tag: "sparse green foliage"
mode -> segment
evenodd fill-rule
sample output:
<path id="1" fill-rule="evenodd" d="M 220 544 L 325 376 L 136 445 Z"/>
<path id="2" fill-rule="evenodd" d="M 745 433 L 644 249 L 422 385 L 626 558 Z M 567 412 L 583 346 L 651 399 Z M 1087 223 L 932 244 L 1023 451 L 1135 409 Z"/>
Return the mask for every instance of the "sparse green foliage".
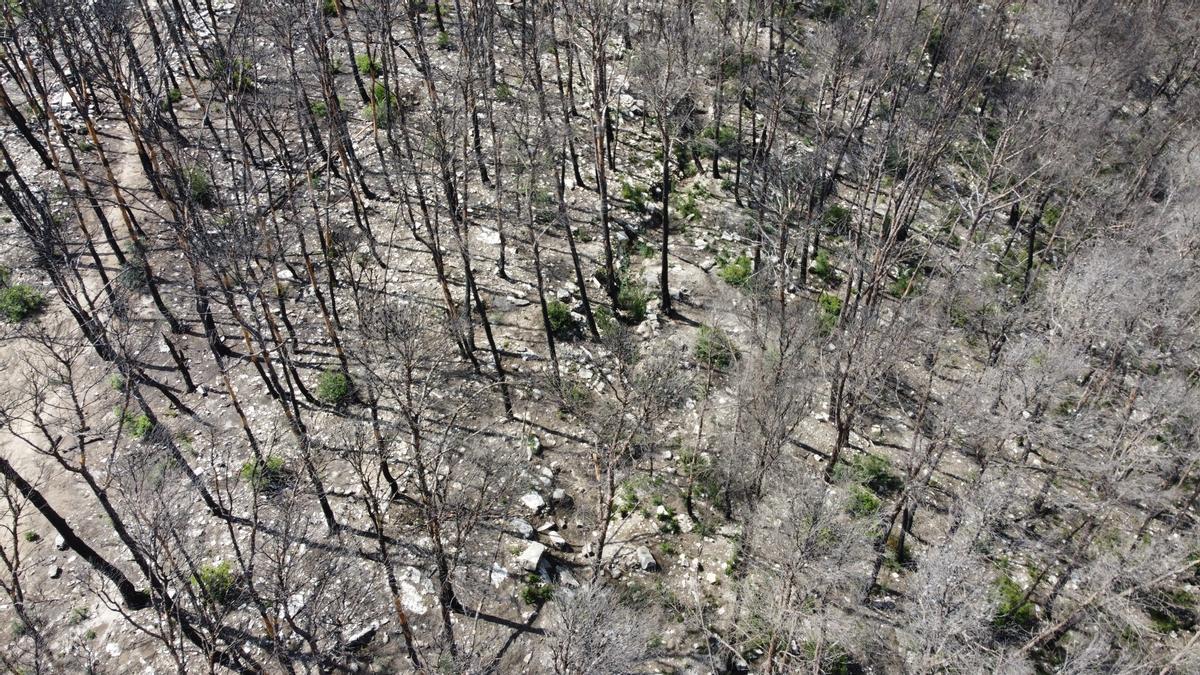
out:
<path id="1" fill-rule="evenodd" d="M 720 369 L 728 368 L 738 355 L 737 347 L 729 336 L 720 328 L 708 326 L 700 326 L 694 350 L 696 357 L 701 363 L 713 368 Z"/>
<path id="2" fill-rule="evenodd" d="M 137 439 L 145 439 L 154 429 L 154 422 L 145 414 L 135 414 L 125 411 L 120 411 L 120 422 L 123 429 L 131 436 Z"/>
<path id="3" fill-rule="evenodd" d="M 374 78 L 382 74 L 382 68 L 379 62 L 367 54 L 360 54 L 355 56 L 355 62 L 356 68 L 361 75 Z"/>
<path id="4" fill-rule="evenodd" d="M 41 536 L 36 532 L 31 530 L 25 532 L 23 536 L 26 542 L 35 543 L 41 540 Z"/>
<path id="5" fill-rule="evenodd" d="M 211 179 L 202 167 L 195 166 L 183 168 L 183 181 L 188 199 L 204 208 L 211 208 L 217 204 L 216 193 Z"/>
<path id="6" fill-rule="evenodd" d="M 535 574 L 529 574 L 526 578 L 526 582 L 522 588 L 520 593 L 522 601 L 528 605 L 541 605 L 553 598 L 554 593 L 552 586 L 546 583 L 542 582 L 540 577 Z"/>
<path id="7" fill-rule="evenodd" d="M 648 195 L 645 188 L 626 181 L 621 183 L 621 198 L 628 202 L 632 211 L 639 213 L 645 213 L 647 210 L 647 203 Z"/>
<path id="8" fill-rule="evenodd" d="M 829 293 L 823 293 L 819 296 L 818 303 L 819 313 L 818 318 L 819 324 L 825 332 L 832 331 L 836 325 L 842 309 L 842 299 L 836 295 Z"/>
<path id="9" fill-rule="evenodd" d="M 345 373 L 337 369 L 328 369 L 321 373 L 318 379 L 316 394 L 317 398 L 323 403 L 330 406 L 342 406 L 349 402 L 352 396 L 352 381 Z"/>
<path id="10" fill-rule="evenodd" d="M 852 218 L 852 213 L 849 208 L 839 204 L 833 204 L 827 209 L 822 217 L 822 224 L 824 228 L 833 233 L 843 233 L 849 230 Z"/>
<path id="11" fill-rule="evenodd" d="M 742 254 L 736 258 L 725 262 L 719 266 L 718 276 L 727 283 L 736 287 L 741 287 L 747 285 L 752 273 L 752 262 L 749 256 Z"/>
<path id="12" fill-rule="evenodd" d="M 995 591 L 998 597 L 998 603 L 992 624 L 997 628 L 1006 631 L 1027 631 L 1033 628 L 1037 621 L 1036 609 L 1033 603 L 1023 599 L 1025 595 L 1025 589 L 1006 573 L 998 577 L 995 583 Z"/>
<path id="13" fill-rule="evenodd" d="M 649 296 L 644 285 L 634 277 L 628 275 L 621 280 L 616 302 L 617 308 L 622 311 L 629 320 L 634 323 L 639 323 L 645 319 Z"/>
<path id="14" fill-rule="evenodd" d="M 438 49 L 447 50 L 451 48 L 452 44 L 450 36 L 446 31 L 442 31 L 437 34 L 436 41 L 436 45 Z"/>
<path id="15" fill-rule="evenodd" d="M 0 312 L 9 323 L 19 323 L 33 315 L 43 307 L 45 302 L 44 296 L 27 284 L 14 284 L 0 290 Z"/>
<path id="16" fill-rule="evenodd" d="M 382 82 L 376 82 L 372 88 L 370 99 L 366 109 L 367 114 L 377 126 L 384 127 L 391 124 L 393 115 L 398 105 L 398 99 L 395 93 L 389 91 Z"/>
<path id="17" fill-rule="evenodd" d="M 283 458 L 275 455 L 270 455 L 263 458 L 261 462 L 256 458 L 251 458 L 244 463 L 241 469 L 240 474 L 243 480 L 247 481 L 256 492 L 269 492 L 279 489 L 286 482 L 287 472 Z"/>
<path id="18" fill-rule="evenodd" d="M 225 604 L 232 599 L 237 580 L 232 565 L 229 561 L 223 561 L 219 563 L 204 565 L 200 567 L 192 578 L 192 583 L 195 588 L 217 604 Z"/>
<path id="19" fill-rule="evenodd" d="M 818 252 L 814 260 L 813 267 L 813 274 L 829 286 L 835 285 L 839 280 L 836 270 L 830 260 L 830 257 L 827 251 L 822 250 Z"/>
<path id="20" fill-rule="evenodd" d="M 851 488 L 850 497 L 849 510 L 852 515 L 859 517 L 866 517 L 875 515 L 878 511 L 881 505 L 881 501 L 876 494 L 866 487 L 860 485 L 856 485 Z"/>
<path id="21" fill-rule="evenodd" d="M 547 303 L 547 316 L 551 332 L 557 340 L 571 340 L 579 337 L 580 331 L 578 323 L 573 316 L 569 307 L 564 302 L 553 300 Z"/>

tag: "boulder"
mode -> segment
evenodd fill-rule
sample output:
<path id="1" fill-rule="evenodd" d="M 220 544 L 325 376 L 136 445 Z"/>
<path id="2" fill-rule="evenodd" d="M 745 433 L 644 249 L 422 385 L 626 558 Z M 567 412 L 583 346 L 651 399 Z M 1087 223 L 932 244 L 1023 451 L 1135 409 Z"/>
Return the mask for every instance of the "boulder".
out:
<path id="1" fill-rule="evenodd" d="M 659 566 L 653 555 L 646 546 L 641 546 L 636 549 L 636 553 L 638 565 L 643 571 L 654 572 L 659 570 Z"/>
<path id="2" fill-rule="evenodd" d="M 516 535 L 523 539 L 529 540 L 533 539 L 535 535 L 535 531 L 532 525 L 524 519 L 520 518 L 514 518 L 509 521 L 509 526 Z"/>
<path id="3" fill-rule="evenodd" d="M 545 506 L 545 502 L 541 495 L 536 492 L 531 492 L 521 497 L 521 503 L 532 512 L 536 513 L 541 511 Z"/>
<path id="4" fill-rule="evenodd" d="M 521 568 L 532 573 L 537 570 L 546 551 L 546 546 L 538 542 L 530 542 L 517 558 L 517 562 Z"/>

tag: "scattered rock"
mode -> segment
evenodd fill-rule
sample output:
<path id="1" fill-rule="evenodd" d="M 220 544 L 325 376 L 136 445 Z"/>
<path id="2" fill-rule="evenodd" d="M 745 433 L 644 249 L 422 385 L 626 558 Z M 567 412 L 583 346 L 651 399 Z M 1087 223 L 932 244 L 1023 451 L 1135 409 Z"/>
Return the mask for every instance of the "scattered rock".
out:
<path id="1" fill-rule="evenodd" d="M 551 502 L 556 505 L 563 506 L 570 506 L 573 501 L 565 492 L 565 490 L 561 488 L 557 488 L 552 493 L 551 498 Z"/>
<path id="2" fill-rule="evenodd" d="M 565 551 L 569 549 L 569 546 L 567 542 L 557 530 L 551 530 L 546 533 L 546 537 L 553 547 L 556 549 Z"/>
<path id="3" fill-rule="evenodd" d="M 653 555 L 646 546 L 641 546 L 636 549 L 636 554 L 639 566 L 643 571 L 654 572 L 659 570 L 659 566 Z"/>
<path id="4" fill-rule="evenodd" d="M 517 558 L 517 562 L 524 570 L 532 572 L 537 570 L 546 551 L 546 546 L 538 542 L 530 542 L 523 551 Z"/>
<path id="5" fill-rule="evenodd" d="M 56 550 L 61 551 L 65 551 L 67 548 L 64 537 L 61 535 L 55 536 L 54 545 Z"/>
<path id="6" fill-rule="evenodd" d="M 521 497 L 522 504 L 532 512 L 537 513 L 541 511 L 545 506 L 545 502 L 541 495 L 536 492 L 531 492 Z"/>
<path id="7" fill-rule="evenodd" d="M 532 540 L 535 535 L 535 531 L 532 525 L 524 519 L 520 518 L 514 518 L 508 522 L 515 534 L 523 539 Z"/>
<path id="8" fill-rule="evenodd" d="M 49 570 L 48 575 L 50 579 L 57 579 L 61 577 L 63 572 L 61 567 L 55 565 L 50 567 Z"/>

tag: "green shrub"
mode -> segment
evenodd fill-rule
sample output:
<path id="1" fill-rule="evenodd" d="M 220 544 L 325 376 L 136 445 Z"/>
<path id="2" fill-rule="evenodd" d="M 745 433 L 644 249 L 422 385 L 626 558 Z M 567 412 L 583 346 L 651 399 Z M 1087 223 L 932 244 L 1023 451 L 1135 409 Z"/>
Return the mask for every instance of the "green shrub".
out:
<path id="1" fill-rule="evenodd" d="M 315 118 L 325 118 L 328 114 L 328 106 L 324 101 L 318 100 L 310 102 L 310 111 Z"/>
<path id="2" fill-rule="evenodd" d="M 230 562 L 224 561 L 220 563 L 201 566 L 193 577 L 192 582 L 195 587 L 215 602 L 223 605 L 232 598 L 237 579 Z"/>
<path id="3" fill-rule="evenodd" d="M 349 377 L 341 371 L 336 369 L 329 369 L 322 372 L 318 379 L 316 395 L 321 402 L 331 406 L 340 406 L 349 402 L 352 394 L 352 383 Z"/>
<path id="4" fill-rule="evenodd" d="M 145 414 L 133 414 L 123 410 L 120 414 L 120 420 L 122 428 L 133 437 L 139 439 L 144 439 L 154 430 L 154 422 Z"/>
<path id="5" fill-rule="evenodd" d="M 815 5 L 812 11 L 813 18 L 821 21 L 832 22 L 843 16 L 847 10 L 847 0 L 822 0 Z"/>
<path id="6" fill-rule="evenodd" d="M 494 92 L 495 100 L 499 102 L 512 102 L 515 98 L 512 90 L 510 86 L 503 82 L 499 82 L 495 87 Z"/>
<path id="7" fill-rule="evenodd" d="M 607 307 L 603 306 L 593 306 L 593 317 L 598 331 L 602 334 L 607 334 L 616 327 L 616 322 L 611 310 Z"/>
<path id="8" fill-rule="evenodd" d="M 621 198 L 628 202 L 632 211 L 639 213 L 645 213 L 647 210 L 647 199 L 648 195 L 646 189 L 628 182 L 623 182 L 621 186 Z"/>
<path id="9" fill-rule="evenodd" d="M 86 607 L 81 606 L 77 607 L 74 607 L 71 611 L 68 621 L 71 625 L 76 625 L 86 620 L 90 617 L 90 610 Z"/>
<path id="10" fill-rule="evenodd" d="M 553 300 L 547 303 L 547 316 L 551 332 L 556 339 L 563 340 L 573 340 L 580 334 L 578 323 L 572 315 L 569 307 L 564 302 Z"/>
<path id="11" fill-rule="evenodd" d="M 676 193 L 673 208 L 676 210 L 678 217 L 685 221 L 693 221 L 697 220 L 702 216 L 696 199 L 697 195 L 691 191 L 686 193 Z"/>
<path id="12" fill-rule="evenodd" d="M 916 269 L 909 267 L 901 271 L 895 280 L 890 283 L 887 291 L 892 295 L 899 298 L 903 298 L 916 292 L 918 273 Z"/>
<path id="13" fill-rule="evenodd" d="M 903 480 L 892 472 L 890 462 L 887 458 L 868 453 L 855 456 L 851 463 L 852 479 L 864 485 L 877 494 L 887 495 L 897 493 L 903 486 Z"/>
<path id="14" fill-rule="evenodd" d="M 813 274 L 820 279 L 827 285 L 835 285 L 839 280 L 837 273 L 832 264 L 829 255 L 827 251 L 819 251 L 814 259 L 813 270 Z"/>
<path id="15" fill-rule="evenodd" d="M 17 284 L 0 289 L 0 312 L 9 323 L 19 323 L 32 315 L 42 308 L 45 302 L 44 296 L 27 284 Z"/>
<path id="16" fill-rule="evenodd" d="M 849 507 L 848 508 L 851 514 L 858 517 L 864 517 L 871 516 L 877 513 L 881 505 L 881 501 L 876 494 L 869 489 L 860 485 L 856 485 L 851 490 Z"/>
<path id="17" fill-rule="evenodd" d="M 618 309 L 622 311 L 631 322 L 639 323 L 645 319 L 649 295 L 644 286 L 640 281 L 630 276 L 626 276 L 621 282 L 616 303 Z"/>
<path id="18" fill-rule="evenodd" d="M 169 110 L 174 105 L 182 100 L 182 93 L 180 89 L 176 87 L 172 87 L 166 92 L 166 96 L 161 103 L 161 109 L 165 112 Z"/>
<path id="19" fill-rule="evenodd" d="M 553 595 L 553 589 L 548 583 L 543 583 L 538 575 L 530 573 L 526 578 L 526 582 L 520 593 L 523 602 L 528 605 L 540 605 L 552 599 Z"/>
<path id="20" fill-rule="evenodd" d="M 736 144 L 738 140 L 738 133 L 735 127 L 721 125 L 718 131 L 714 126 L 710 125 L 704 128 L 699 135 L 702 140 L 708 142 L 699 144 L 699 150 L 702 157 L 709 159 L 714 155 L 714 148 L 724 153 L 731 150 Z"/>
<path id="21" fill-rule="evenodd" d="M 260 462 L 257 458 L 252 458 L 246 461 L 241 468 L 240 474 L 243 480 L 247 481 L 256 492 L 269 492 L 277 490 L 283 486 L 286 481 L 287 473 L 283 458 L 275 455 L 269 455 Z"/>
<path id="22" fill-rule="evenodd" d="M 325 15 L 330 17 L 338 15 L 340 8 L 340 4 L 339 0 L 323 0 L 322 5 L 322 10 Z"/>
<path id="23" fill-rule="evenodd" d="M 436 45 L 438 49 L 446 50 L 451 48 L 452 45 L 450 36 L 446 31 L 442 31 L 437 34 L 436 41 Z"/>
<path id="24" fill-rule="evenodd" d="M 23 534 L 25 541 L 31 543 L 35 543 L 41 540 L 41 536 L 37 532 L 31 531 L 27 531 Z"/>
<path id="25" fill-rule="evenodd" d="M 355 62 L 358 72 L 362 75 L 370 77 L 376 77 L 382 74 L 382 68 L 380 63 L 367 54 L 360 54 L 355 57 Z"/>
<path id="26" fill-rule="evenodd" d="M 826 332 L 831 331 L 836 325 L 842 309 L 842 301 L 838 296 L 828 293 L 822 293 L 818 299 L 819 313 L 818 320 L 821 328 Z"/>
<path id="27" fill-rule="evenodd" d="M 1037 622 L 1036 610 L 1034 604 L 1028 600 L 1022 601 L 1026 591 L 1006 573 L 996 579 L 996 592 L 999 598 L 996 612 L 993 619 L 993 624 L 997 629 L 1006 630 L 1027 631 L 1033 628 Z"/>
<path id="28" fill-rule="evenodd" d="M 376 82 L 372 89 L 370 101 L 366 109 L 366 114 L 373 119 L 377 126 L 386 126 L 390 125 L 393 113 L 398 104 L 397 96 L 391 92 L 380 82 Z"/>
<path id="29" fill-rule="evenodd" d="M 229 61 L 218 59 L 214 61 L 211 79 L 228 83 L 230 90 L 235 93 L 241 93 L 251 91 L 255 87 L 253 62 L 245 58 L 235 58 Z"/>
<path id="30" fill-rule="evenodd" d="M 835 233 L 848 231 L 852 220 L 852 213 L 850 209 L 842 205 L 836 204 L 830 206 L 822 216 L 822 224 L 825 229 Z"/>
<path id="31" fill-rule="evenodd" d="M 207 208 L 211 208 L 216 205 L 216 193 L 209 175 L 200 167 L 194 166 L 183 169 L 183 180 L 188 198 L 193 202 Z"/>
<path id="32" fill-rule="evenodd" d="M 718 327 L 701 326 L 698 335 L 694 350 L 697 359 L 702 363 L 710 367 L 721 369 L 729 367 L 738 354 L 738 350 L 727 334 Z"/>
<path id="33" fill-rule="evenodd" d="M 738 287 L 742 287 L 746 285 L 749 280 L 752 273 L 752 262 L 750 258 L 743 253 L 733 260 L 725 262 L 720 265 L 718 276 L 723 280 L 733 286 Z"/>

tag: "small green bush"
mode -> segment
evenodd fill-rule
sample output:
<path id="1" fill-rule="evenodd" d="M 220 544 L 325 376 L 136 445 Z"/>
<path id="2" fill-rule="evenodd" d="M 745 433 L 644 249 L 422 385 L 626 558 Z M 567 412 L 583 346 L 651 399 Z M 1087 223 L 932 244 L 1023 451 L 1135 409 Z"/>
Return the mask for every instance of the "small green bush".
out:
<path id="1" fill-rule="evenodd" d="M 30 543 L 35 543 L 41 540 L 41 536 L 37 532 L 31 531 L 26 531 L 24 534 L 24 540 Z"/>
<path id="2" fill-rule="evenodd" d="M 648 195 L 646 189 L 628 182 L 623 182 L 621 186 L 621 198 L 629 203 L 632 210 L 638 213 L 645 213 L 647 209 L 647 201 Z"/>
<path id="3" fill-rule="evenodd" d="M 90 611 L 87 607 L 79 606 L 72 609 L 68 620 L 71 625 L 77 625 L 88 619 L 90 616 Z"/>
<path id="4" fill-rule="evenodd" d="M 554 300 L 547 303 L 547 315 L 551 332 L 556 339 L 569 341 L 576 338 L 580 333 L 580 329 L 568 306 L 560 301 Z"/>
<path id="5" fill-rule="evenodd" d="M 621 282 L 616 302 L 617 308 L 623 312 L 629 320 L 635 323 L 639 323 L 645 319 L 649 296 L 644 285 L 639 280 L 627 275 Z"/>
<path id="6" fill-rule="evenodd" d="M 349 377 L 341 371 L 336 369 L 329 369 L 322 372 L 318 379 L 316 395 L 321 402 L 331 406 L 342 406 L 350 400 L 352 392 L 352 383 Z"/>
<path id="7" fill-rule="evenodd" d="M 367 54 L 360 54 L 355 57 L 355 62 L 358 72 L 362 75 L 370 77 L 376 77 L 382 74 L 382 68 L 380 63 Z"/>
<path id="8" fill-rule="evenodd" d="M 340 7 L 339 0 L 323 0 L 322 5 L 322 10 L 325 15 L 330 17 L 338 15 Z"/>
<path id="9" fill-rule="evenodd" d="M 310 102 L 310 111 L 315 118 L 325 118 L 328 114 L 328 106 L 324 101 L 318 100 Z"/>
<path id="10" fill-rule="evenodd" d="M 701 216 L 701 212 L 696 198 L 696 194 L 691 192 L 681 194 L 677 193 L 675 197 L 673 208 L 676 210 L 678 217 L 685 221 L 693 221 L 698 220 Z"/>
<path id="11" fill-rule="evenodd" d="M 997 629 L 1013 631 L 1027 631 L 1033 628 L 1037 622 L 1036 609 L 1032 602 L 1022 600 L 1026 592 L 1009 574 L 1004 574 L 996 579 L 996 592 L 999 598 L 996 612 L 993 619 L 993 624 Z"/>
<path id="12" fill-rule="evenodd" d="M 830 206 L 822 216 L 822 224 L 825 229 L 835 233 L 848 231 L 852 220 L 852 213 L 849 208 L 839 204 L 835 204 Z"/>
<path id="13" fill-rule="evenodd" d="M 438 49 L 446 50 L 451 48 L 452 45 L 450 36 L 446 31 L 442 31 L 437 34 L 436 41 L 436 45 Z"/>
<path id="14" fill-rule="evenodd" d="M 839 280 L 837 273 L 830 260 L 830 257 L 827 251 L 819 251 L 814 259 L 813 270 L 813 274 L 820 279 L 827 285 L 835 285 Z"/>
<path id="15" fill-rule="evenodd" d="M 903 298 L 916 292 L 917 287 L 918 271 L 910 267 L 903 270 L 899 273 L 896 279 L 889 284 L 888 291 L 890 294 L 898 298 Z"/>
<path id="16" fill-rule="evenodd" d="M 523 601 L 528 605 L 541 605 L 553 598 L 553 589 L 548 583 L 543 583 L 538 575 L 534 574 L 529 574 L 526 578 L 526 582 L 522 589 L 520 594 Z"/>
<path id="17" fill-rule="evenodd" d="M 903 486 L 903 480 L 892 472 L 890 462 L 887 458 L 868 453 L 854 456 L 851 466 L 854 480 L 864 485 L 877 494 L 887 495 L 897 493 Z"/>
<path id="18" fill-rule="evenodd" d="M 604 306 L 593 306 L 593 317 L 598 331 L 602 334 L 607 334 L 616 327 L 616 321 L 610 309 Z"/>
<path id="19" fill-rule="evenodd" d="M 229 561 L 224 561 L 220 563 L 201 566 L 192 579 L 193 585 L 199 590 L 217 603 L 224 604 L 231 599 L 236 583 L 236 576 Z"/>
<path id="20" fill-rule="evenodd" d="M 712 368 L 724 369 L 730 366 L 738 354 L 738 350 L 727 334 L 719 328 L 701 325 L 694 349 L 695 356 L 702 363 Z"/>
<path id="21" fill-rule="evenodd" d="M 836 325 L 842 309 L 842 301 L 838 296 L 828 293 L 822 293 L 818 299 L 819 311 L 819 315 L 818 320 L 821 328 L 826 332 L 831 331 Z"/>
<path id="22" fill-rule="evenodd" d="M 495 86 L 494 93 L 495 99 L 496 101 L 505 103 L 512 102 L 515 98 L 514 94 L 510 86 L 504 82 L 500 82 Z"/>
<path id="23" fill-rule="evenodd" d="M 247 481 L 256 492 L 269 492 L 279 489 L 286 482 L 287 474 L 283 458 L 275 455 L 269 455 L 260 462 L 257 458 L 251 458 L 244 463 L 241 469 L 240 474 L 243 480 Z"/>
<path id="24" fill-rule="evenodd" d="M 728 151 L 734 147 L 738 140 L 738 133 L 736 127 L 721 125 L 719 130 L 710 124 L 701 131 L 700 138 L 708 143 L 698 144 L 701 156 L 707 159 L 711 159 L 714 153 L 714 149 L 718 149 L 723 153 Z"/>
<path id="25" fill-rule="evenodd" d="M 120 414 L 120 420 L 122 428 L 133 437 L 139 439 L 144 439 L 154 430 L 154 422 L 145 414 L 133 414 L 123 410 Z"/>
<path id="26" fill-rule="evenodd" d="M 852 488 L 850 497 L 849 510 L 851 514 L 857 517 L 865 517 L 873 515 L 877 513 L 881 505 L 881 500 L 869 489 L 861 485 L 857 485 Z"/>
<path id="27" fill-rule="evenodd" d="M 32 315 L 42 308 L 45 303 L 44 296 L 27 284 L 17 284 L 0 289 L 0 312 L 9 323 L 19 323 Z"/>
<path id="28" fill-rule="evenodd" d="M 743 253 L 736 258 L 720 265 L 718 276 L 727 283 L 736 287 L 744 287 L 748 282 L 752 273 L 752 262 L 750 258 Z"/>
<path id="29" fill-rule="evenodd" d="M 231 91 L 235 93 L 242 93 L 252 91 L 255 85 L 254 76 L 254 63 L 247 58 L 236 58 L 229 61 L 218 59 L 213 63 L 212 80 L 228 82 Z"/>
<path id="30" fill-rule="evenodd" d="M 193 202 L 207 208 L 211 208 L 216 205 L 216 194 L 210 177 L 202 168 L 193 166 L 183 169 L 183 180 L 188 198 Z"/>
<path id="31" fill-rule="evenodd" d="M 392 120 L 392 115 L 398 104 L 398 98 L 394 93 L 389 91 L 382 83 L 376 82 L 372 88 L 371 99 L 366 109 L 366 113 L 374 120 L 377 126 L 389 126 Z"/>

